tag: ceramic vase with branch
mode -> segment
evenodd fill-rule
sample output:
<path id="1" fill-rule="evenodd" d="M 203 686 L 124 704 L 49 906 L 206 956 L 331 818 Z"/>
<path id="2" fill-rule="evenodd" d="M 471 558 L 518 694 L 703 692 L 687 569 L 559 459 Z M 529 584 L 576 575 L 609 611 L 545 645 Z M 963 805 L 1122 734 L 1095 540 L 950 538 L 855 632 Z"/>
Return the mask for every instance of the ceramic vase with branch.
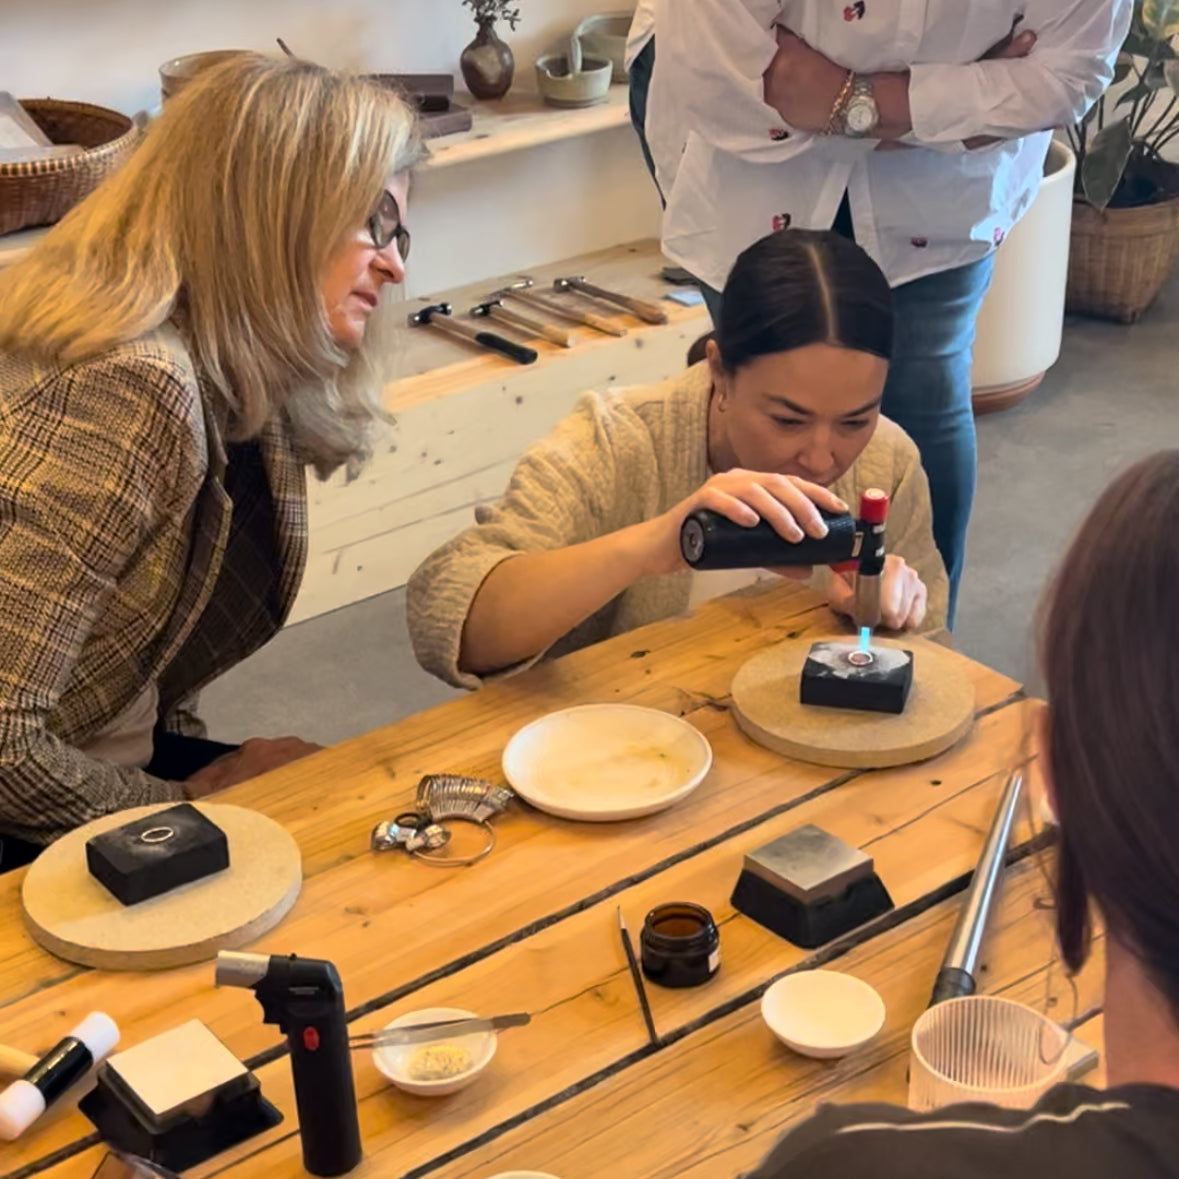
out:
<path id="1" fill-rule="evenodd" d="M 1168 158 L 1179 146 L 1179 56 L 1174 45 L 1179 32 L 1179 0 L 1135 0 L 1132 22 L 1117 62 L 1113 86 L 1068 134 L 1078 160 L 1073 242 L 1074 261 L 1070 265 L 1069 309 L 1130 322 L 1138 318 L 1169 278 L 1179 260 L 1179 164 Z"/>
<path id="2" fill-rule="evenodd" d="M 514 77 L 515 63 L 511 49 L 498 35 L 496 22 L 502 20 L 514 31 L 520 19 L 519 9 L 513 0 L 462 0 L 464 6 L 472 10 L 479 29 L 475 38 L 463 51 L 459 62 L 467 88 L 474 97 L 485 100 L 502 98 L 510 88 Z"/>

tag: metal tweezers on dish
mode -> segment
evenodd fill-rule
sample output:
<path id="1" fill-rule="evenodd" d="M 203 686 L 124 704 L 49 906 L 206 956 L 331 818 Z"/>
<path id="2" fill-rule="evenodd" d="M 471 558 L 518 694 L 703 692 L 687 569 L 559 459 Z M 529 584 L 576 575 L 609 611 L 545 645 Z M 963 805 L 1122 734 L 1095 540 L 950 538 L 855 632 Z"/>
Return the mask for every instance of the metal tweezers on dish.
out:
<path id="1" fill-rule="evenodd" d="M 470 1018 L 422 1023 L 384 1029 L 373 1033 L 364 1033 L 348 1038 L 351 1048 L 376 1048 L 398 1046 L 413 1043 L 428 1042 L 489 1031 L 498 1031 L 513 1027 L 525 1026 L 531 1022 L 531 1016 L 526 1013 L 515 1013 L 486 1019 Z"/>

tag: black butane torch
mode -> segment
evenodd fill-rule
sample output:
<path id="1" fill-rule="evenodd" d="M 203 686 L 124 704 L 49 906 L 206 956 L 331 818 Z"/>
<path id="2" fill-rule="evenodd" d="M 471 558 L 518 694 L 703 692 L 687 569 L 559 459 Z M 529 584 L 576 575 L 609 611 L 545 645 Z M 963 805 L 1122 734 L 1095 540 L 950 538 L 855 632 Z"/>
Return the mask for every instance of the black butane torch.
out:
<path id="1" fill-rule="evenodd" d="M 885 526 L 890 501 L 886 492 L 871 488 L 862 495 L 858 520 L 847 513 L 819 511 L 829 531 L 823 538 L 804 537 L 800 542 L 790 542 L 781 537 L 765 519 L 752 526 L 740 525 L 713 511 L 703 508 L 688 515 L 681 528 L 680 545 L 684 560 L 696 570 L 817 566 L 828 565 L 839 571 L 854 570 L 856 574 L 855 625 L 874 628 L 880 624 L 880 587 L 886 556 Z"/>
<path id="2" fill-rule="evenodd" d="M 314 1176 L 340 1176 L 354 1169 L 363 1157 L 342 987 L 335 965 L 323 960 L 222 951 L 218 955 L 215 978 L 217 985 L 252 988 L 264 1011 L 264 1022 L 277 1025 L 288 1038 L 305 1169 Z"/>

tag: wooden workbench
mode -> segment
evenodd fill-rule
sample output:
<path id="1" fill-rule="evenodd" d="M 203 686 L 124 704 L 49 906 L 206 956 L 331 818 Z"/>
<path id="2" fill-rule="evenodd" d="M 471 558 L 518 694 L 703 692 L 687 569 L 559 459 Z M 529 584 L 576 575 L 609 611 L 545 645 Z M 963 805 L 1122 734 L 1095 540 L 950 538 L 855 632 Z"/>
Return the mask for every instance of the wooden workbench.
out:
<path id="1" fill-rule="evenodd" d="M 504 1034 L 492 1069 L 470 1089 L 444 1100 L 413 1099 L 387 1087 L 365 1054 L 354 1059 L 367 1157 L 357 1175 L 482 1177 L 512 1166 L 551 1171 L 565 1179 L 596 1176 L 733 1175 L 763 1154 L 783 1126 L 832 1096 L 902 1096 L 906 1031 L 924 1004 L 956 910 L 954 901 L 977 857 L 1008 769 L 1026 750 L 1035 708 L 1012 680 L 963 659 L 977 691 L 977 728 L 960 746 L 926 765 L 878 773 L 839 772 L 788 762 L 753 745 L 738 732 L 725 707 L 731 677 L 748 655 L 788 636 L 829 633 L 832 617 L 805 592 L 784 583 L 713 601 L 690 619 L 665 622 L 539 668 L 227 792 L 225 800 L 259 808 L 288 826 L 303 848 L 307 885 L 291 917 L 254 949 L 329 958 L 340 968 L 357 1031 L 375 1028 L 411 1008 L 450 1003 L 486 1012 L 527 1009 L 535 1015 L 530 1027 Z M 420 774 L 452 770 L 496 777 L 501 748 L 519 726 L 553 708 L 605 699 L 635 702 L 686 715 L 713 743 L 716 768 L 700 790 L 671 812 L 625 824 L 579 826 L 518 807 L 497 822 L 499 848 L 474 868 L 449 873 L 367 850 L 370 828 L 409 803 Z M 248 991 L 213 989 L 211 964 L 145 977 L 82 971 L 39 952 L 20 926 L 17 877 L 0 878 L 0 1042 L 42 1051 L 89 1010 L 106 1010 L 120 1023 L 126 1045 L 197 1016 L 258 1072 L 266 1095 L 288 1115 L 283 1125 L 197 1173 L 302 1175 L 289 1066 Z M 897 905 L 895 913 L 815 954 L 798 950 L 734 913 L 727 901 L 745 851 L 810 821 L 869 851 Z M 840 957 L 840 966 L 875 983 L 889 1007 L 887 1029 L 869 1049 L 834 1065 L 803 1061 L 777 1046 L 756 1015 L 760 992 L 782 972 Z M 697 900 L 712 909 L 722 927 L 723 968 L 708 987 L 678 992 L 649 988 L 662 1048 L 649 1047 L 618 939 L 615 909 L 621 904 L 635 930 L 652 904 L 673 899 Z M 1053 999 L 1060 1019 L 1092 1016 L 1098 1008 L 1097 973 L 1082 976 L 1076 1009 L 1061 968 L 1051 969 L 1051 929 L 1039 857 L 1014 868 L 987 986 L 1040 1004 Z M 57 1110 L 23 1141 L 0 1151 L 0 1175 L 90 1176 L 101 1153 L 87 1141 L 88 1123 L 68 1107 Z M 1033 833 L 1022 816 L 1013 842 L 1025 856 Z"/>

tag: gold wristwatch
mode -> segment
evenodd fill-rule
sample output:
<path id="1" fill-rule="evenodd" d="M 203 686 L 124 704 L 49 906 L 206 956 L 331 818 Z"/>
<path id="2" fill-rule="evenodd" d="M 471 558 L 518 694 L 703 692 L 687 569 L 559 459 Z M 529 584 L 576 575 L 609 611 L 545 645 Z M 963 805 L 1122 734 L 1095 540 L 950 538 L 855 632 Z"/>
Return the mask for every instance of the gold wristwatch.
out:
<path id="1" fill-rule="evenodd" d="M 844 136 L 851 138 L 869 138 L 879 125 L 880 117 L 871 78 L 856 76 L 842 118 Z"/>

